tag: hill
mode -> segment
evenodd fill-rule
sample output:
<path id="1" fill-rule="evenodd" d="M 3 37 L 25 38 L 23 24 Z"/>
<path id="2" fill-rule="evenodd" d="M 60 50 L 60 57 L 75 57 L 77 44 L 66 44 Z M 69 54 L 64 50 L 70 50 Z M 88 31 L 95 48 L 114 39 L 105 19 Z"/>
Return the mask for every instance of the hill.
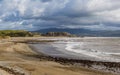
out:
<path id="1" fill-rule="evenodd" d="M 35 31 L 32 32 L 36 32 L 42 33 L 53 32 L 67 32 L 71 34 L 74 34 L 78 36 L 90 36 L 103 37 L 120 37 L 120 30 L 114 31 L 100 30 L 92 30 L 80 28 L 75 29 L 65 28 L 49 28 L 47 29 L 43 29 Z"/>

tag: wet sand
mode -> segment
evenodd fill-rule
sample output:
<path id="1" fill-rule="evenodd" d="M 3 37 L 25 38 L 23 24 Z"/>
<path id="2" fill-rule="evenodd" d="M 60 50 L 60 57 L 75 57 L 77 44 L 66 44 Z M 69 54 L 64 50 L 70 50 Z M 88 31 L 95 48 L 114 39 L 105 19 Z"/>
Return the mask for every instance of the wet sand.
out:
<path id="1" fill-rule="evenodd" d="M 35 48 L 31 47 L 28 45 L 24 43 L 20 43 L 20 41 L 25 41 L 26 43 L 26 40 L 30 42 L 32 40 L 36 40 L 36 38 L 12 38 L 12 39 L 5 40 L 1 40 L 0 43 L 0 71 L 2 74 L 3 75 L 114 75 L 112 74 L 108 72 L 108 73 L 97 70 L 93 70 L 87 67 L 83 66 L 81 66 L 77 64 L 75 65 L 74 63 L 78 60 L 72 60 L 73 61 L 75 62 L 69 63 L 68 62 L 72 61 L 71 60 L 62 58 L 56 58 L 49 56 L 47 56 L 42 53 L 37 53 Z M 87 61 L 86 64 L 89 62 L 89 63 L 93 63 L 91 61 Z M 41 38 L 43 40 L 48 39 L 46 38 Z M 37 38 L 38 39 L 40 40 L 40 38 Z M 83 62 L 85 63 L 84 60 Z"/>
<path id="2" fill-rule="evenodd" d="M 35 47 L 37 52 L 40 53 L 38 52 L 42 53 L 41 52 L 47 55 L 58 57 L 68 58 L 73 59 L 79 59 L 88 60 L 97 61 L 114 62 L 120 62 L 120 38 L 118 37 L 103 37 L 105 38 L 101 37 L 97 37 L 99 38 L 93 37 L 89 37 L 84 38 L 60 38 L 62 39 L 58 38 L 49 38 L 45 39 L 53 42 L 42 42 L 31 44 L 31 45 Z M 43 38 L 42 39 L 43 41 Z"/>
<path id="3" fill-rule="evenodd" d="M 90 60 L 94 58 L 86 57 L 83 56 L 81 55 L 82 56 L 78 55 L 80 54 L 76 55 L 72 53 L 72 54 L 68 52 L 66 53 L 64 53 L 60 51 L 56 50 L 53 48 L 48 48 L 50 47 L 48 44 L 48 47 L 46 44 L 45 48 L 46 49 L 41 49 L 44 48 L 44 46 L 40 44 L 32 44 L 32 45 L 30 44 L 34 51 L 41 54 L 42 52 L 42 55 L 40 56 L 35 56 L 38 58 L 47 59 L 45 60 L 54 61 L 65 65 L 68 64 L 66 65 L 78 66 L 76 67 L 81 66 L 89 69 L 96 70 L 106 72 L 110 72 L 115 74 L 119 74 L 120 72 L 120 63 L 118 62 L 101 61 L 96 59 L 92 60 Z M 49 51 L 54 50 L 51 52 Z M 39 49 L 38 47 L 39 45 Z M 47 46 L 47 49 L 46 47 Z"/>
<path id="4" fill-rule="evenodd" d="M 96 46 L 92 46 L 94 47 L 88 45 L 87 47 L 87 45 L 84 47 L 92 48 L 90 47 L 97 49 L 95 48 L 102 50 L 102 53 L 100 54 L 104 54 L 102 55 L 98 55 L 99 57 L 92 57 L 90 56 L 95 56 L 94 54 L 96 54 L 99 52 L 97 51 L 93 52 L 93 54 L 91 52 L 90 52 L 89 56 L 85 55 L 81 53 L 72 52 L 67 50 L 65 50 L 66 42 L 72 41 L 72 42 L 76 41 L 76 37 L 75 40 L 73 37 L 72 39 L 70 38 L 66 40 L 66 39 L 59 40 L 52 42 L 46 43 L 30 44 L 35 48 L 34 50 L 39 53 L 42 53 L 49 56 L 50 59 L 61 63 L 65 63 L 65 62 L 69 64 L 69 63 L 75 65 L 73 64 L 81 65 L 88 68 L 92 69 L 96 69 L 102 71 L 115 73 L 119 74 L 120 72 L 120 66 L 119 59 L 120 57 L 119 56 L 113 57 L 115 56 L 111 56 L 112 52 L 113 52 L 113 54 L 116 54 L 115 52 L 117 51 L 117 55 L 118 53 L 119 54 L 118 52 L 120 52 L 119 50 L 120 38 L 114 37 L 116 38 L 106 38 L 108 37 L 102 38 L 104 37 L 100 38 L 101 37 L 97 38 L 77 38 L 77 42 L 75 42 L 75 44 L 80 41 L 80 42 L 84 40 L 85 44 L 86 42 L 90 43 L 88 42 L 92 43 L 90 45 L 93 43 Z M 105 54 L 107 53 L 103 53 L 104 51 L 104 49 L 106 49 L 105 52 L 107 52 L 108 55 L 104 55 Z M 108 52 L 111 52 L 110 55 L 109 54 Z M 107 48 L 109 49 L 111 50 L 107 50 Z M 52 40 L 54 39 L 49 39 Z M 103 57 L 100 56 L 105 56 Z M 111 57 L 107 57 L 109 56 L 110 56 Z M 103 59 L 98 59 L 101 58 Z M 117 59 L 118 61 L 115 60 Z M 74 44 L 73 42 L 72 44 Z M 100 48 L 99 46 L 100 44 Z M 94 52 L 98 52 L 96 53 Z M 117 48 L 114 48 L 115 47 Z M 87 55 L 87 52 L 86 53 Z"/>

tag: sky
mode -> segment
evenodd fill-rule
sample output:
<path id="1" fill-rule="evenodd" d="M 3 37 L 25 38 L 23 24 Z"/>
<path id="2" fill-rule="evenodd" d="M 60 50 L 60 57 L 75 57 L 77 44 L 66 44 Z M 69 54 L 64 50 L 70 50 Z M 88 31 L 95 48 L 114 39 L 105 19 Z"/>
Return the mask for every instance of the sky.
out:
<path id="1" fill-rule="evenodd" d="M 0 0 L 0 30 L 9 29 L 13 29 L 18 30 L 16 29 L 32 30 L 36 30 L 50 28 L 70 28 L 74 29 L 77 28 L 81 28 L 93 30 L 120 30 L 120 0 Z"/>

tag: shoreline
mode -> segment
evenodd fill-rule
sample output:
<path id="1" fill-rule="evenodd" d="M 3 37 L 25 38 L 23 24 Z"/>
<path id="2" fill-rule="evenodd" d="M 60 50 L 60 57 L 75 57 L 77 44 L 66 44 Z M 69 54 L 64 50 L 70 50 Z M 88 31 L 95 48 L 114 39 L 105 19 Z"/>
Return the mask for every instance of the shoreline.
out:
<path id="1" fill-rule="evenodd" d="M 34 50 L 36 49 L 31 46 L 27 44 L 19 42 L 19 39 L 18 42 L 7 42 L 10 43 L 6 45 L 2 43 L 1 42 L 0 50 L 0 54 L 1 52 L 0 57 L 1 57 L 0 60 L 0 65 L 4 68 L 6 68 L 4 69 L 0 68 L 1 69 L 5 71 L 9 73 L 11 72 L 8 72 L 9 68 L 13 73 L 14 71 L 21 74 L 17 74 L 18 75 L 47 75 L 45 74 L 50 75 L 115 75 L 109 72 L 105 72 L 94 69 L 88 68 L 92 65 L 90 65 L 87 63 L 94 64 L 101 64 L 102 62 L 101 63 L 85 60 L 74 60 L 62 58 L 58 58 L 45 55 L 43 53 L 39 54 Z M 108 65 L 113 64 L 114 65 L 110 65 L 115 67 L 119 65 L 113 66 L 116 64 L 110 63 L 108 64 L 107 61 L 104 65 L 110 66 Z M 80 62 L 84 64 L 82 64 L 78 63 Z M 14 74 L 11 75 L 17 75 L 14 73 Z M 7 71 L 5 69 L 7 68 Z M 16 39 L 18 39 L 17 37 Z M 10 39 L 9 41 L 11 41 Z M 4 43 L 6 43 L 5 41 Z M 8 66 L 5 66 L 6 65 Z"/>
<path id="2" fill-rule="evenodd" d="M 39 56 L 39 54 L 35 56 L 32 56 L 38 58 L 42 60 L 45 60 L 57 62 L 64 65 L 71 65 L 77 67 L 78 66 L 82 67 L 81 66 L 89 69 L 101 71 L 105 72 L 109 72 L 115 74 L 119 74 L 120 72 L 120 63 L 118 62 L 111 62 L 99 61 L 85 60 L 67 58 L 61 57 L 57 57 L 48 55 L 41 53 Z M 31 49 L 36 52 L 36 49 L 34 47 L 30 46 Z"/>

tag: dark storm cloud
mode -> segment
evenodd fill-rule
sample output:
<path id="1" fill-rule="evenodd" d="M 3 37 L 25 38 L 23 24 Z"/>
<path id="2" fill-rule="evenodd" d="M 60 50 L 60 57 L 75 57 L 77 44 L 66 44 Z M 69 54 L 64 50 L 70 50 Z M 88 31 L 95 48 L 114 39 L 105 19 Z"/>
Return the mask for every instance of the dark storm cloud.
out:
<path id="1" fill-rule="evenodd" d="M 48 2 L 53 0 L 40 0 L 43 2 Z"/>
<path id="2" fill-rule="evenodd" d="M 70 28 L 83 28 L 99 30 L 120 30 L 120 14 L 119 16 L 120 10 L 120 0 L 81 0 L 0 0 L 0 26 L 2 26 L 0 29 L 23 29 L 32 30 L 45 28 L 58 27 L 65 28 L 63 27 Z"/>

